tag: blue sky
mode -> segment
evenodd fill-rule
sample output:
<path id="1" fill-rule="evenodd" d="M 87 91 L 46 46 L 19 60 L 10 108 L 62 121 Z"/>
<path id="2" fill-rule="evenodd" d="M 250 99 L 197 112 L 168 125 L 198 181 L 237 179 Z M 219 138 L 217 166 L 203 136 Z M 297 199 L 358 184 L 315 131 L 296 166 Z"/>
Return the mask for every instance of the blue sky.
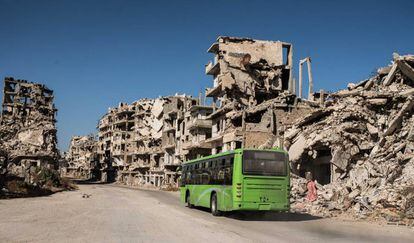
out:
<path id="1" fill-rule="evenodd" d="M 390 62 L 393 51 L 401 54 L 414 53 L 413 13 L 414 1 L 217 1 L 103 1 L 38 1 L 0 0 L 0 77 L 12 76 L 16 78 L 43 83 L 55 91 L 57 109 L 59 148 L 66 150 L 71 136 L 96 132 L 97 121 L 106 111 L 108 107 L 115 106 L 121 101 L 131 102 L 140 98 L 183 93 L 194 95 L 212 85 L 211 77 L 204 75 L 204 65 L 213 57 L 205 51 L 220 35 L 247 37 L 270 40 L 281 40 L 294 44 L 295 75 L 299 58 L 311 56 L 315 88 L 333 91 L 345 87 L 348 82 L 356 82 L 369 76 L 377 67 L 386 65 Z"/>

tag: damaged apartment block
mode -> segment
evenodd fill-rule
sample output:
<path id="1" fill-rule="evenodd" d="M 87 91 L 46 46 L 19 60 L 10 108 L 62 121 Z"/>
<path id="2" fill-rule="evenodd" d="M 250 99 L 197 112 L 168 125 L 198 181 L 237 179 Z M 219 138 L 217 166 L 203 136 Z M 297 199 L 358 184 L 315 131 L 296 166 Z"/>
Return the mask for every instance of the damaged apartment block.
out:
<path id="1" fill-rule="evenodd" d="M 206 74 L 213 76 L 213 88 L 206 89 L 206 96 L 213 98 L 214 112 L 206 118 L 212 121 L 212 137 L 205 142 L 212 148 L 212 154 L 244 147 L 255 148 L 268 148 L 281 145 L 283 137 L 284 126 L 294 121 L 294 117 L 299 117 L 308 112 L 312 108 L 305 103 L 298 104 L 295 93 L 295 86 L 292 76 L 292 69 L 293 49 L 291 44 L 278 41 L 267 41 L 230 37 L 219 37 L 216 42 L 207 51 L 215 55 L 214 61 L 206 65 Z"/>
<path id="2" fill-rule="evenodd" d="M 53 91 L 41 84 L 28 82 L 25 80 L 16 80 L 7 76 L 4 80 L 2 111 L 0 122 L 0 150 L 2 157 L 3 170 L 7 166 L 9 172 L 27 179 L 31 172 L 37 167 L 43 166 L 53 168 L 57 165 L 59 154 L 57 147 L 55 120 L 56 111 L 53 101 L 54 100 Z"/>
<path id="3" fill-rule="evenodd" d="M 101 169 L 101 181 L 116 181 L 130 185 L 151 185 L 155 186 L 176 185 L 179 174 L 177 170 L 181 163 L 191 156 L 209 155 L 209 148 L 204 145 L 191 146 L 192 141 L 203 140 L 209 133 L 209 122 L 196 121 L 206 117 L 213 108 L 199 105 L 199 101 L 189 96 L 177 95 L 152 99 L 141 99 L 129 105 L 122 103 L 116 108 L 111 108 L 108 113 L 103 116 L 99 123 L 98 144 L 97 151 Z M 193 131 L 201 131 L 195 135 Z"/>
<path id="4" fill-rule="evenodd" d="M 64 170 L 62 173 L 63 175 L 71 178 L 84 179 L 95 179 L 97 166 L 97 160 L 96 156 L 97 142 L 94 135 L 90 135 L 86 136 L 75 136 L 71 138 L 69 149 L 65 155 L 65 159 L 68 164 L 66 167 L 62 168 Z"/>

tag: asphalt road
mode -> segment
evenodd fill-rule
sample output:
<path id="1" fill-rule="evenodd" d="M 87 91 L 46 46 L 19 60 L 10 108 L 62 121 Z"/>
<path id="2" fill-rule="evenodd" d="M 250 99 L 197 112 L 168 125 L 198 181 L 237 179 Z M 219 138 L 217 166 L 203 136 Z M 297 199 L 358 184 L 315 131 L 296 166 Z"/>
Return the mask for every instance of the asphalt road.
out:
<path id="1" fill-rule="evenodd" d="M 60 193 L 45 197 L 5 200 L 0 200 L 0 242 L 335 242 L 413 242 L 414 236 L 414 230 L 406 227 L 390 226 L 381 226 L 366 223 L 317 218 L 305 215 L 293 214 L 271 214 L 261 217 L 252 215 L 234 214 L 222 217 L 213 217 L 207 210 L 187 208 L 179 203 L 179 193 L 142 190 L 125 188 L 112 185 L 95 185 L 80 185 L 80 190 Z M 90 198 L 84 198 L 82 194 L 89 194 Z"/>

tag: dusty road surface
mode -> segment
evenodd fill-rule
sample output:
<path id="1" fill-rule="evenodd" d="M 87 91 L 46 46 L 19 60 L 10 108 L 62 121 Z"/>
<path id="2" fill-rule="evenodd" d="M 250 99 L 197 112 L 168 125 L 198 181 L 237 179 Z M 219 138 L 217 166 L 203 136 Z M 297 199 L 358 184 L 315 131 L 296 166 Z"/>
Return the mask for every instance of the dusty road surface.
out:
<path id="1" fill-rule="evenodd" d="M 320 219 L 307 216 L 291 214 L 268 214 L 264 218 L 237 214 L 224 217 L 213 217 L 207 211 L 198 209 L 188 209 L 179 203 L 177 193 L 167 192 L 138 190 L 119 187 L 111 185 L 80 185 L 80 189 L 76 191 L 59 193 L 46 197 L 5 200 L 0 200 L 0 242 L 334 242 L 413 242 L 414 236 L 414 230 L 406 227 L 388 226 L 380 226 L 364 223 L 348 222 L 332 219 Z M 89 194 L 90 198 L 83 198 L 82 194 Z"/>

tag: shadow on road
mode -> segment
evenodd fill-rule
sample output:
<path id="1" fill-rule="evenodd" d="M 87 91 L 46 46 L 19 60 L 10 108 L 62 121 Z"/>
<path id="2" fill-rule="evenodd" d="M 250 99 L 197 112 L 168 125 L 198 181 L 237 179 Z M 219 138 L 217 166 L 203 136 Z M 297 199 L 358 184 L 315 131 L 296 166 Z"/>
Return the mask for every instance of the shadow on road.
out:
<path id="1" fill-rule="evenodd" d="M 285 222 L 294 221 L 308 221 L 321 219 L 322 217 L 315 216 L 308 214 L 302 213 L 298 213 L 288 212 L 290 213 L 282 212 L 260 211 L 235 211 L 233 212 L 225 212 L 223 215 L 224 217 L 242 221 L 287 221 Z M 206 212 L 206 213 L 210 213 L 210 209 L 202 207 L 194 207 L 194 209 Z"/>
<path id="2" fill-rule="evenodd" d="M 71 181 L 76 184 L 88 185 L 97 184 L 103 184 L 101 185 L 107 184 L 111 184 L 114 182 L 103 182 L 91 179 L 74 179 L 70 178 Z"/>
<path id="3" fill-rule="evenodd" d="M 226 216 L 233 219 L 244 221 L 308 221 L 321 219 L 321 217 L 314 216 L 307 214 L 298 213 L 294 213 L 288 212 L 290 213 L 280 212 L 264 212 L 260 211 L 258 212 L 234 212 L 227 215 Z"/>

